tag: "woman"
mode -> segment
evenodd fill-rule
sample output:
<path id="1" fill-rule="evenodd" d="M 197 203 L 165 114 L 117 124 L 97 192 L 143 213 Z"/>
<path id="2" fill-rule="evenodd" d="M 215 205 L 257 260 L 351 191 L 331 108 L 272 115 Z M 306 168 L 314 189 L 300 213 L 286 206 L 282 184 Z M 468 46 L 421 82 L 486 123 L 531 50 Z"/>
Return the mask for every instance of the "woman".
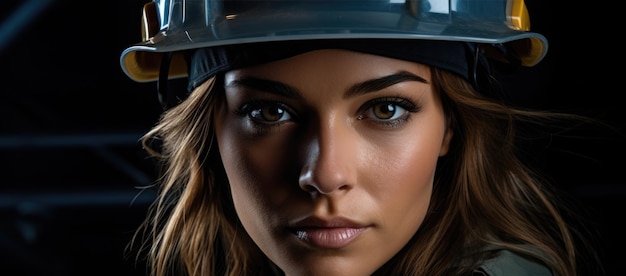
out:
<path id="1" fill-rule="evenodd" d="M 535 65 L 545 54 L 547 43 L 541 35 L 510 27 L 494 17 L 511 16 L 511 10 L 526 10 L 521 1 L 488 1 L 464 1 L 446 7 L 446 1 L 412 1 L 403 4 L 380 1 L 357 2 L 344 1 L 305 3 L 296 1 L 250 2 L 225 1 L 219 5 L 186 1 L 163 1 L 146 5 L 146 14 L 170 20 L 160 23 L 162 34 L 148 26 L 146 43 L 129 48 L 122 56 L 122 66 L 130 77 L 139 81 L 157 80 L 167 108 L 160 122 L 143 138 L 146 149 L 162 161 L 163 176 L 158 187 L 159 195 L 143 233 L 153 275 L 575 275 L 584 272 L 578 250 L 587 250 L 578 232 L 560 213 L 567 210 L 547 184 L 516 155 L 515 122 L 532 123 L 563 116 L 511 108 L 498 99 L 500 92 L 491 72 L 496 66 Z M 188 77 L 189 95 L 181 95 L 167 87 L 167 78 Z M 207 24 L 197 27 L 190 18 L 199 10 L 206 10 Z M 381 21 L 379 28 L 361 25 L 364 17 Z M 488 34 L 474 36 L 465 27 Z M 159 70 L 155 70 L 151 58 L 161 62 Z M 528 23 L 523 11 L 519 28 Z M 433 29 L 447 28 L 433 37 Z M 260 35 L 261 30 L 276 36 Z M 187 19 L 175 20 L 182 13 Z"/>

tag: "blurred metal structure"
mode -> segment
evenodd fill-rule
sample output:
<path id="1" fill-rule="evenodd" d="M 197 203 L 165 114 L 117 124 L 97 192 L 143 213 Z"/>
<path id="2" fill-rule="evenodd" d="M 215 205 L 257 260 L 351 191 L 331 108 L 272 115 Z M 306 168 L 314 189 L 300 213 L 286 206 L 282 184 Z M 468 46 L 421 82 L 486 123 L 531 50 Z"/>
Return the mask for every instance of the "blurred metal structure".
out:
<path id="1" fill-rule="evenodd" d="M 0 23 L 0 52 L 2 52 L 6 46 L 12 42 L 15 36 L 27 26 L 43 12 L 45 11 L 50 4 L 54 2 L 54 0 L 29 0 L 23 2 Z"/>

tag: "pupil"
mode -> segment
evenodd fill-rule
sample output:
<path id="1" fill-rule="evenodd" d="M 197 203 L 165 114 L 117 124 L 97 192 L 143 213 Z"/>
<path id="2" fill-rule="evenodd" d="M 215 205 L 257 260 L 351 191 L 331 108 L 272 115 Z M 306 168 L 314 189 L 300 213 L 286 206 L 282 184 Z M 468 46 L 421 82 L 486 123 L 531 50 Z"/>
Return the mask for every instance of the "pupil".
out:
<path id="1" fill-rule="evenodd" d="M 265 117 L 272 120 L 276 120 L 281 118 L 284 111 L 282 109 L 274 107 L 273 107 L 265 110 Z"/>
<path id="2" fill-rule="evenodd" d="M 387 104 L 385 105 L 380 105 L 378 109 L 377 116 L 380 118 L 388 118 L 392 116 L 394 114 L 395 110 L 395 106 L 391 104 Z"/>

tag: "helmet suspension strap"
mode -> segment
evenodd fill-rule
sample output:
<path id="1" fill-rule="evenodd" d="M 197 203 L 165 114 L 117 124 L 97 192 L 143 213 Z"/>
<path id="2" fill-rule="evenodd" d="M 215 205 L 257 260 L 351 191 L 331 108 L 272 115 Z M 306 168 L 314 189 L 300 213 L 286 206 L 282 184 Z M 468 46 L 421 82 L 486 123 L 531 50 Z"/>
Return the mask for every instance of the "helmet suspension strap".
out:
<path id="1" fill-rule="evenodd" d="M 177 101 L 176 95 L 168 89 L 168 79 L 169 71 L 171 60 L 173 53 L 171 52 L 165 52 L 162 56 L 159 75 L 159 79 L 157 81 L 157 89 L 159 100 L 161 104 L 163 109 L 165 110 L 172 106 L 176 105 Z"/>

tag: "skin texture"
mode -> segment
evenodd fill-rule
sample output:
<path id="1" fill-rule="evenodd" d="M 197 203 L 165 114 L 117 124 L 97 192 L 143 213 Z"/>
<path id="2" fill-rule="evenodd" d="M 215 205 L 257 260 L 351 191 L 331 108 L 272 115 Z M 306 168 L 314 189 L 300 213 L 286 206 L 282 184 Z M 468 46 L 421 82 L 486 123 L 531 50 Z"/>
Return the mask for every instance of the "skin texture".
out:
<path id="1" fill-rule="evenodd" d="M 439 97 L 430 84 L 430 71 L 427 65 L 343 50 L 328 49 L 309 52 L 287 59 L 228 72 L 225 77 L 226 104 L 216 111 L 215 128 L 219 149 L 228 178 L 236 211 L 246 231 L 263 252 L 288 275 L 369 275 L 391 258 L 411 239 L 423 221 L 430 203 L 436 164 L 439 158 L 447 153 L 452 133 L 448 128 Z M 374 86 L 362 85 L 394 75 L 416 76 Z"/>

